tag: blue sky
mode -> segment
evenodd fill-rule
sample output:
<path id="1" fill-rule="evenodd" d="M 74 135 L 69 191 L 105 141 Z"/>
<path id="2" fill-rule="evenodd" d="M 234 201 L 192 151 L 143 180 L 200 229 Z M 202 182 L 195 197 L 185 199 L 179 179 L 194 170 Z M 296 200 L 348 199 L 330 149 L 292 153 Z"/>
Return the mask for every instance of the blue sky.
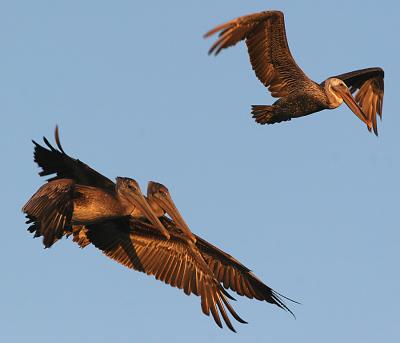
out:
<path id="1" fill-rule="evenodd" d="M 400 183 L 399 131 L 400 119 L 396 103 L 399 92 L 398 4 L 394 2 L 358 1 L 319 2 L 315 1 L 210 1 L 192 2 L 171 0 L 167 2 L 99 1 L 17 1 L 0 3 L 0 92 L 2 176 L 2 231 L 0 301 L 0 339 L 5 342 L 126 342 L 140 340 L 146 342 L 215 342 L 290 342 L 398 342 L 399 336 L 400 277 L 398 271 L 400 233 L 398 215 Z M 21 207 L 43 182 L 33 161 L 31 139 L 52 138 L 55 123 L 59 124 L 64 148 L 71 155 L 85 161 L 109 177 L 128 176 L 137 179 L 144 190 L 149 179 L 167 184 L 177 205 L 193 231 L 236 257 L 275 290 L 303 303 L 291 306 L 298 319 L 271 305 L 239 297 L 233 306 L 249 325 L 235 324 L 238 334 L 220 329 L 201 312 L 199 297 L 189 297 L 155 279 L 119 266 L 92 247 L 81 250 L 68 239 L 47 250 L 27 232 Z M 217 58 L 206 56 L 212 40 L 201 39 L 207 29 L 241 15 L 268 9 L 284 10 L 289 46 L 300 67 L 316 81 L 344 72 L 376 65 L 386 69 L 383 121 L 379 123 L 379 138 L 374 137 L 346 106 L 273 126 L 258 126 L 250 117 L 250 104 L 269 104 L 274 101 L 252 72 L 243 43 L 220 54 Z"/>

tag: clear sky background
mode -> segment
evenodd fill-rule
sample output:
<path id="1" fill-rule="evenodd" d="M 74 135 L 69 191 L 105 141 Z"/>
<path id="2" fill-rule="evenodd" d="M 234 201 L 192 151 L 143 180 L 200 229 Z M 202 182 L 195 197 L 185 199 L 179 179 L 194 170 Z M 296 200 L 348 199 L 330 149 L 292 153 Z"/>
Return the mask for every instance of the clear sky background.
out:
<path id="1" fill-rule="evenodd" d="M 400 117 L 397 103 L 399 99 L 399 5 L 394 1 L 163 1 L 1 1 L 0 6 L 0 51 L 1 177 L 3 181 L 1 201 L 2 225 L 0 300 L 0 341 L 5 342 L 283 342 L 399 342 L 400 318 L 399 234 Z M 52 140 L 56 122 L 60 126 L 62 142 L 67 153 L 82 160 L 109 177 L 128 176 L 137 179 L 145 191 L 148 180 L 156 180 L 168 186 L 178 206 L 193 231 L 236 257 L 275 290 L 298 301 L 303 305 L 288 304 L 297 316 L 297 320 L 277 307 L 238 296 L 233 306 L 249 325 L 234 324 L 239 334 L 220 329 L 201 312 L 200 301 L 145 275 L 119 266 L 92 247 L 81 250 L 70 240 L 63 240 L 47 250 L 27 232 L 21 207 L 43 182 L 33 161 L 31 138 L 40 141 L 43 134 Z M 382 66 L 386 72 L 383 121 L 378 123 L 380 136 L 376 139 L 346 106 L 270 127 L 257 125 L 250 117 L 250 104 L 270 104 L 274 101 L 252 72 L 244 43 L 223 52 L 216 58 L 206 55 L 212 41 L 201 38 L 209 28 L 239 16 L 267 9 L 281 9 L 285 14 L 288 41 L 296 61 L 312 79 L 319 81 L 333 75 L 367 67 Z"/>

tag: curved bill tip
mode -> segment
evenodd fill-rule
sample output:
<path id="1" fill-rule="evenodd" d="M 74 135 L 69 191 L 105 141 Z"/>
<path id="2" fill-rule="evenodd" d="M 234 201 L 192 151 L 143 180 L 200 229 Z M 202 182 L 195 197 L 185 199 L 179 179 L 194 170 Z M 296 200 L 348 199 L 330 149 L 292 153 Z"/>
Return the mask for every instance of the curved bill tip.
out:
<path id="1" fill-rule="evenodd" d="M 362 121 L 367 125 L 369 131 L 373 128 L 372 120 L 367 117 L 360 106 L 358 104 L 351 94 L 348 88 L 344 89 L 338 89 L 341 94 L 343 100 L 353 113 Z"/>

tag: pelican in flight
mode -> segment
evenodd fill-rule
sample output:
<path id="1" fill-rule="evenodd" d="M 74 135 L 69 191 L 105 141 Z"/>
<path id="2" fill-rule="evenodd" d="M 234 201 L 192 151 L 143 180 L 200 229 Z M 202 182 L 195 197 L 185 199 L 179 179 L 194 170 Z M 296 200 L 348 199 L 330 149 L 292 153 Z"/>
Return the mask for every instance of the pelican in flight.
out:
<path id="1" fill-rule="evenodd" d="M 228 300 L 233 299 L 225 289 L 229 289 L 242 296 L 268 302 L 292 313 L 281 298 L 289 299 L 276 292 L 261 281 L 245 266 L 228 254 L 192 233 L 177 209 L 168 190 L 164 185 L 154 182 L 149 183 L 147 197 L 142 195 L 136 181 L 129 178 L 118 177 L 116 184 L 84 163 L 67 155 L 61 146 L 56 128 L 56 142 L 58 149 L 54 147 L 44 138 L 47 148 L 35 142 L 34 159 L 42 170 L 38 175 L 45 176 L 55 174 L 32 197 L 23 208 L 27 218 L 28 230 L 36 237 L 43 237 L 43 245 L 50 248 L 58 239 L 72 235 L 73 241 L 83 248 L 92 244 L 110 258 L 127 267 L 151 275 L 165 283 L 183 290 L 186 295 L 194 294 L 201 297 L 201 307 L 204 314 L 211 315 L 218 326 L 222 327 L 221 317 L 229 329 L 235 331 L 227 312 L 240 323 L 246 323 L 234 310 Z"/>
<path id="2" fill-rule="evenodd" d="M 141 192 L 139 186 L 135 180 L 128 178 L 117 177 L 115 187 L 103 188 L 84 185 L 77 183 L 72 179 L 60 179 L 48 182 L 41 187 L 30 199 L 23 208 L 23 212 L 37 219 L 41 224 L 40 230 L 44 237 L 44 243 L 45 247 L 49 247 L 63 234 L 65 225 L 82 225 L 89 224 L 110 219 L 120 218 L 128 216 L 139 217 L 143 216 L 153 223 L 168 240 L 170 235 L 153 211 Z"/>
<path id="3" fill-rule="evenodd" d="M 335 109 L 344 102 L 353 112 L 356 116 L 366 124 L 369 130 L 373 129 L 374 133 L 378 134 L 376 117 L 377 113 L 382 119 L 382 110 L 384 90 L 384 71 L 379 67 L 363 69 L 331 77 L 319 84 L 308 78 L 292 57 L 287 41 L 283 13 L 279 11 L 267 11 L 240 17 L 218 26 L 206 33 L 205 38 L 219 32 L 219 37 L 209 50 L 209 54 L 218 54 L 221 50 L 234 45 L 240 41 L 245 39 L 252 67 L 257 77 L 271 93 L 273 97 L 280 98 L 272 105 L 252 105 L 253 118 L 260 124 L 272 124 L 311 114 L 326 109 Z M 357 91 L 355 98 L 351 95 Z"/>

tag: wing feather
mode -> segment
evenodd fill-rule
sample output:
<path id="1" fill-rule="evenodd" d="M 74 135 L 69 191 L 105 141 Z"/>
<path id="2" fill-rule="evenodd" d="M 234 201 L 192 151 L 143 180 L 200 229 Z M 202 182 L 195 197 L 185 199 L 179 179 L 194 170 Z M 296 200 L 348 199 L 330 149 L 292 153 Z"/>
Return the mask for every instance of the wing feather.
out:
<path id="1" fill-rule="evenodd" d="M 155 278 L 173 286 L 180 288 L 188 295 L 193 294 L 201 296 L 202 311 L 207 315 L 211 311 L 213 317 L 218 326 L 223 326 L 218 311 L 220 312 L 224 321 L 229 328 L 234 330 L 224 308 L 229 304 L 221 287 L 196 247 L 191 241 L 187 241 L 183 235 L 172 235 L 170 240 L 165 240 L 156 229 L 146 223 L 135 220 L 120 219 L 86 226 L 88 240 L 107 256 L 128 267 L 155 276 Z M 229 307 L 230 311 L 234 317 L 244 321 Z"/>
<path id="2" fill-rule="evenodd" d="M 65 234 L 69 231 L 70 224 L 73 210 L 73 198 L 74 184 L 71 180 L 59 179 L 59 180 L 47 183 L 40 187 L 36 193 L 32 196 L 21 210 L 28 216 L 28 223 L 34 223 L 27 229 L 37 237 L 43 236 L 43 245 L 47 248 L 52 245 Z"/>
<path id="3" fill-rule="evenodd" d="M 79 160 L 71 157 L 65 153 L 61 145 L 59 137 L 58 129 L 56 126 L 55 137 L 56 144 L 59 150 L 53 147 L 45 137 L 42 137 L 47 148 L 34 141 L 33 142 L 35 146 L 34 151 L 34 161 L 43 169 L 38 175 L 43 176 L 57 174 L 48 180 L 49 181 L 60 179 L 71 179 L 80 184 L 114 190 L 115 184 L 109 179 Z"/>
<path id="4" fill-rule="evenodd" d="M 204 37 L 208 37 L 220 31 L 219 37 L 209 50 L 209 54 L 215 53 L 216 56 L 221 50 L 234 45 L 240 41 L 245 40 L 247 46 L 251 64 L 254 71 L 257 77 L 269 90 L 274 97 L 283 97 L 297 90 L 300 85 L 303 86 L 305 83 L 309 85 L 313 83 L 305 74 L 297 64 L 291 54 L 287 41 L 285 29 L 284 16 L 282 12 L 278 11 L 268 11 L 240 17 L 218 26 L 206 33 Z"/>
<path id="5" fill-rule="evenodd" d="M 286 306 L 278 293 L 266 285 L 253 274 L 250 269 L 245 266 L 231 256 L 200 237 L 196 236 L 197 241 L 196 244 L 205 260 L 210 267 L 213 267 L 214 274 L 218 281 L 223 283 L 224 287 L 232 290 L 251 299 L 255 298 L 262 301 L 266 301 L 292 313 L 290 309 Z M 292 302 L 294 300 L 281 296 Z"/>

